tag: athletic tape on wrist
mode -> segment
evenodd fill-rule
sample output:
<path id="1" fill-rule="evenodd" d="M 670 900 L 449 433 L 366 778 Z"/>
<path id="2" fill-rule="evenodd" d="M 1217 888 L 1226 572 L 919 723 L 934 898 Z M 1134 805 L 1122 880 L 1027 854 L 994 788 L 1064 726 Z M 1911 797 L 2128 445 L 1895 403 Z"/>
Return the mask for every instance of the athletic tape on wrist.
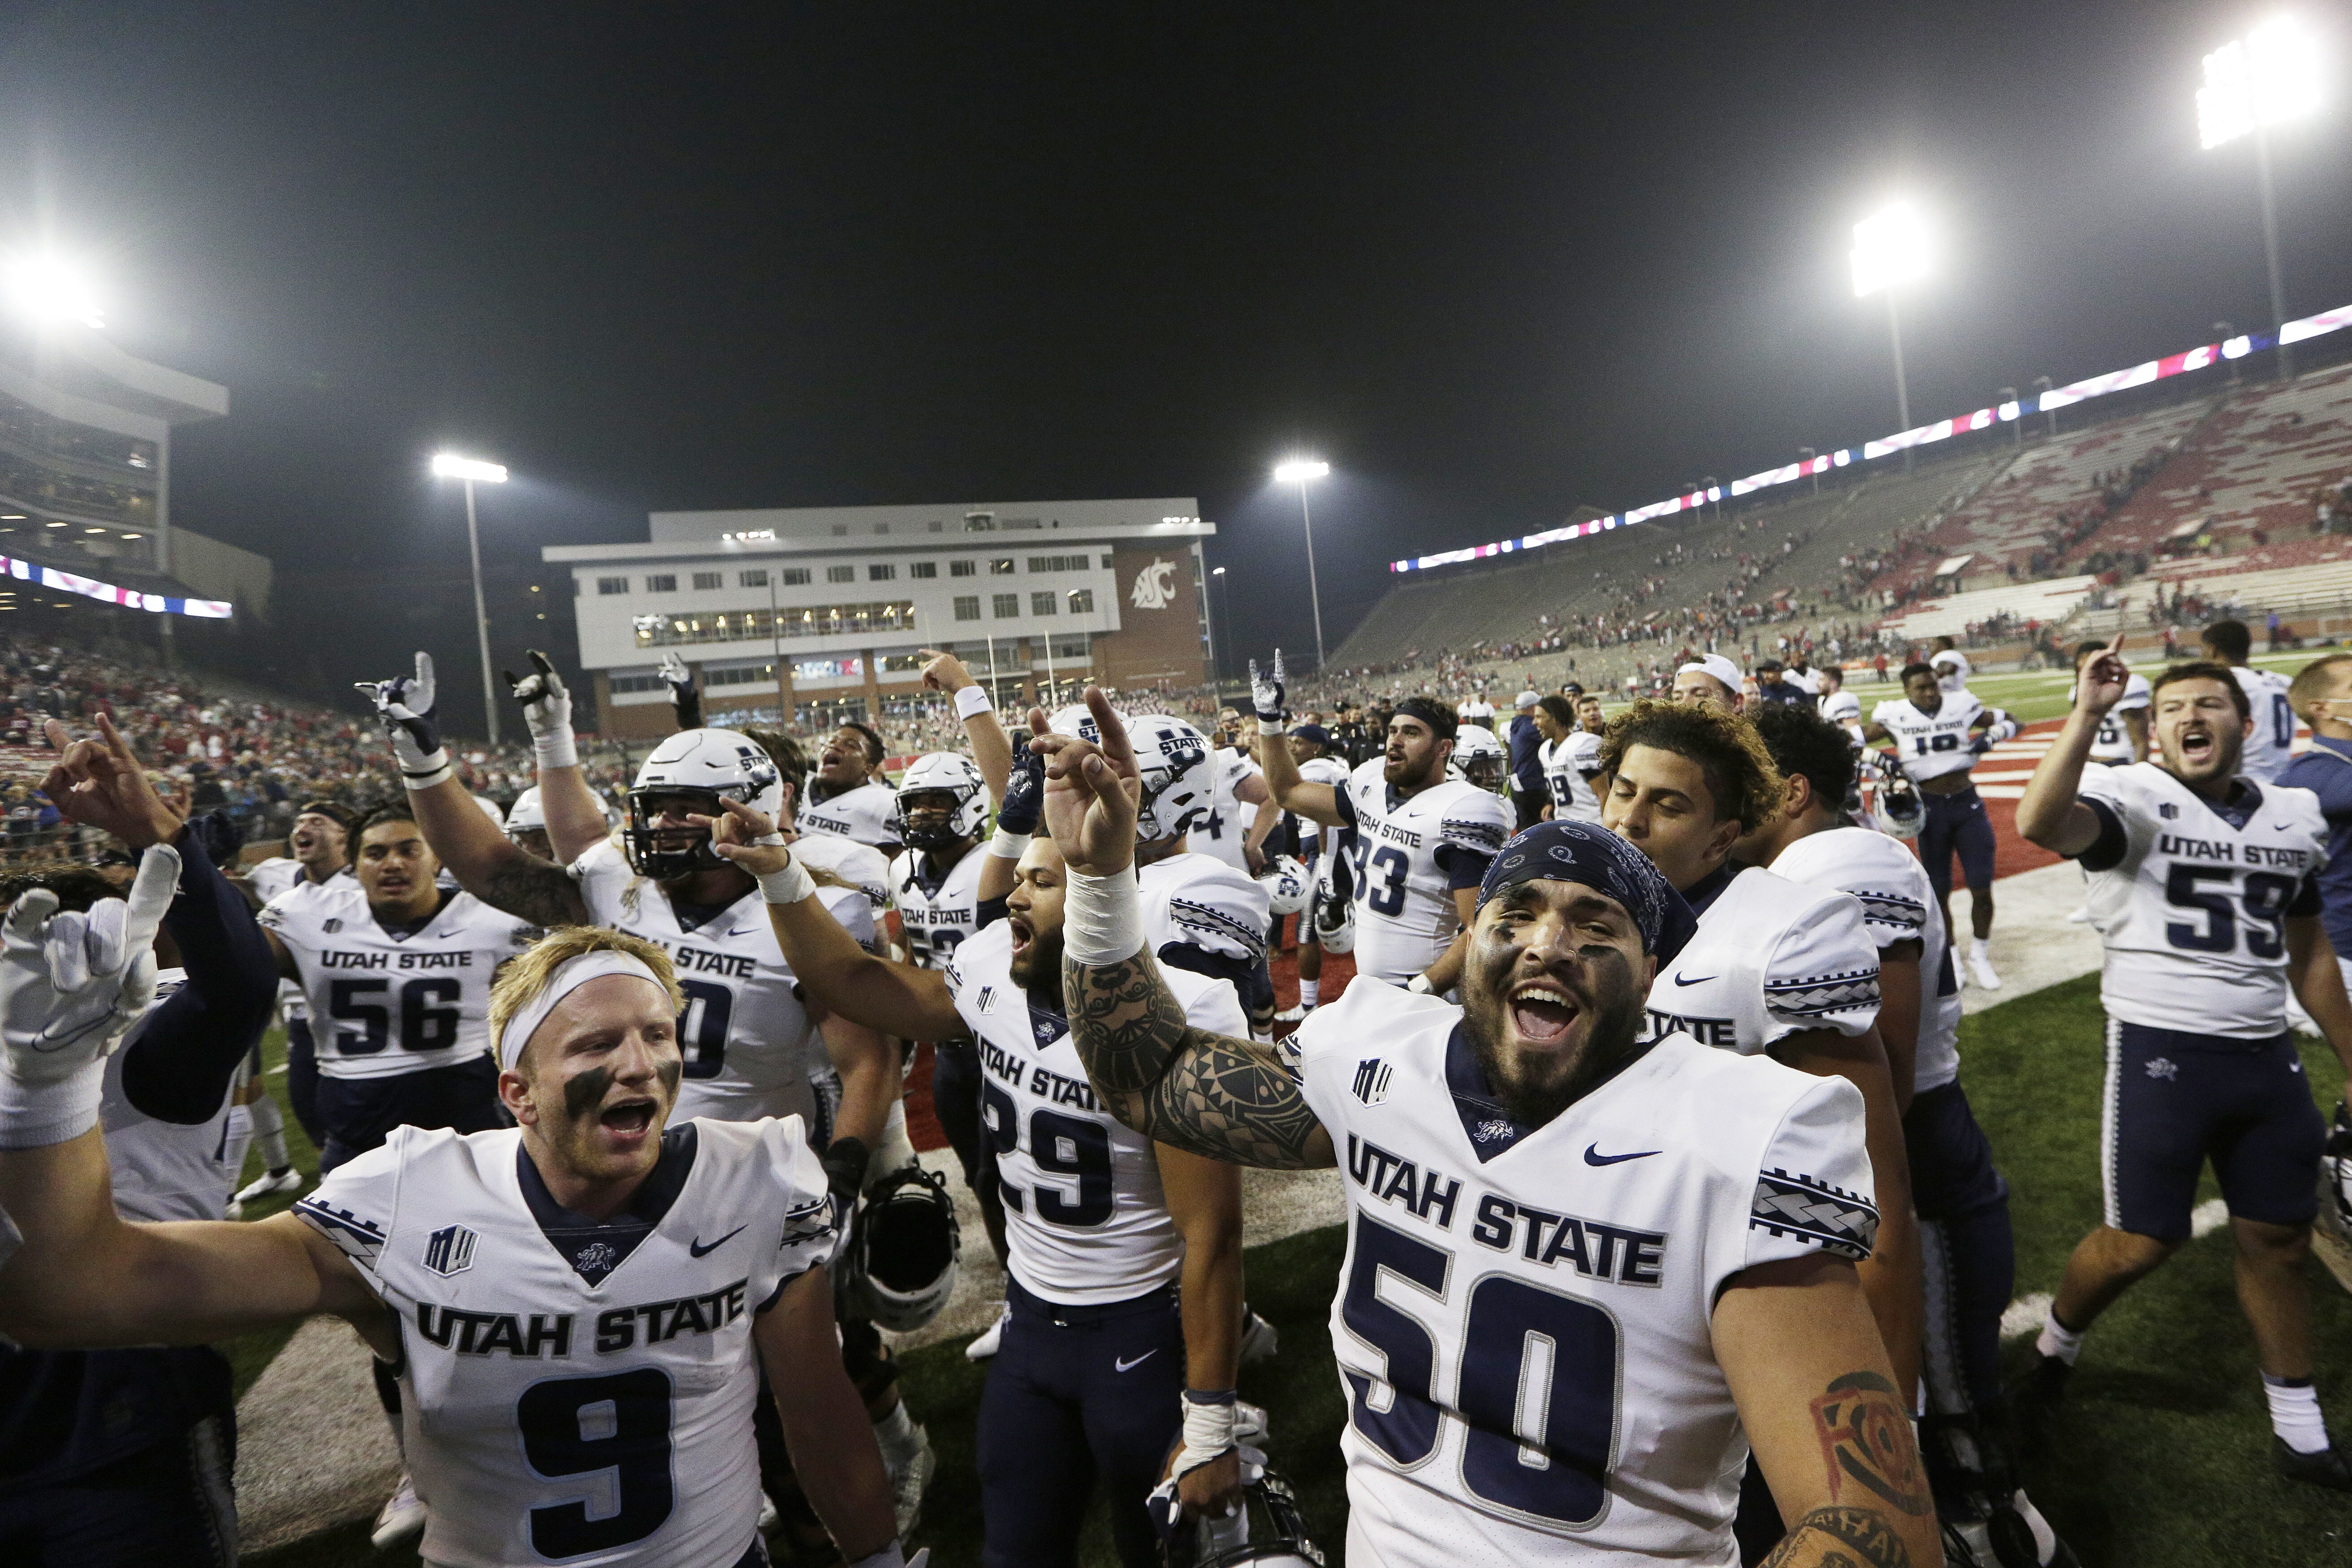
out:
<path id="1" fill-rule="evenodd" d="M 954 695 L 959 720 L 968 720 L 979 715 L 994 711 L 993 700 L 986 689 L 977 685 L 959 689 Z"/>
<path id="2" fill-rule="evenodd" d="M 986 851 L 989 855 L 1017 862 L 1025 854 L 1032 841 L 1032 835 L 1011 832 L 1000 827 L 996 829 Z"/>
<path id="3" fill-rule="evenodd" d="M 795 857 L 780 870 L 761 874 L 757 878 L 763 898 L 767 903 L 782 904 L 794 904 L 815 895 L 815 883 Z"/>
<path id="4" fill-rule="evenodd" d="M 104 1079 L 104 1057 L 100 1057 L 57 1082 L 26 1083 L 7 1073 L 0 1073 L 0 1149 L 16 1150 L 48 1146 L 72 1140 L 98 1124 Z"/>
<path id="5" fill-rule="evenodd" d="M 1094 876 L 1074 871 L 1069 873 L 1065 900 L 1064 945 L 1066 956 L 1074 963 L 1095 966 L 1125 961 L 1142 950 L 1147 944 L 1134 870 L 1125 869 L 1107 876 Z"/>
<path id="6" fill-rule="evenodd" d="M 1224 1392 L 1223 1398 L 1197 1399 L 1190 1390 L 1181 1399 L 1182 1427 L 1182 1447 L 1171 1470 L 1178 1478 L 1193 1469 L 1214 1460 L 1235 1448 L 1237 1406 L 1232 1391 Z"/>
<path id="7" fill-rule="evenodd" d="M 445 747 L 423 758 L 419 769 L 414 771 L 404 768 L 403 777 L 405 788 L 412 792 L 423 792 L 454 778 L 454 769 Z"/>
<path id="8" fill-rule="evenodd" d="M 550 735 L 532 737 L 537 766 L 541 768 L 578 767 L 576 738 L 568 726 Z"/>

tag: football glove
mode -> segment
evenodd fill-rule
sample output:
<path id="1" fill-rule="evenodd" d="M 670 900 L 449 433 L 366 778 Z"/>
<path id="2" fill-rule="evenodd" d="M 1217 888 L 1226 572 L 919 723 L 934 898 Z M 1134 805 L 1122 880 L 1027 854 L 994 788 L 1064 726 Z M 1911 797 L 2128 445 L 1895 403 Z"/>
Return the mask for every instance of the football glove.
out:
<path id="1" fill-rule="evenodd" d="M 576 767 L 578 758 L 572 724 L 572 701 L 560 676 L 545 655 L 537 650 L 528 650 L 533 672 L 519 679 L 511 671 L 502 672 L 514 697 L 522 704 L 526 725 L 532 740 L 539 768 Z"/>
<path id="2" fill-rule="evenodd" d="M 415 674 L 375 683 L 356 683 L 358 689 L 371 697 L 408 790 L 421 791 L 453 778 L 453 768 L 435 723 L 436 686 L 431 654 L 421 651 L 415 654 Z"/>
<path id="3" fill-rule="evenodd" d="M 845 1135 L 834 1138 L 820 1161 L 826 1174 L 828 1189 L 854 1212 L 864 1186 L 865 1175 L 872 1155 L 863 1139 Z"/>
<path id="4" fill-rule="evenodd" d="M 1005 833 L 1026 836 L 1034 835 L 1039 824 L 1045 799 L 1045 758 L 1032 750 L 1025 737 L 1017 742 L 1004 797 L 997 814 L 997 829 Z"/>
<path id="5" fill-rule="evenodd" d="M 5 1044 L 7 1075 L 27 1089 L 60 1084 L 102 1061 L 152 1002 L 156 989 L 155 935 L 176 890 L 182 862 L 177 850 L 158 844 L 144 852 L 128 900 L 102 899 L 86 912 L 58 913 L 58 896 L 46 888 L 32 889 L 15 901 L 0 927 L 0 1044 Z"/>
<path id="6" fill-rule="evenodd" d="M 1276 648 L 1269 673 L 1262 674 L 1255 658 L 1249 662 L 1249 673 L 1254 707 L 1262 727 L 1279 731 L 1285 722 L 1286 675 L 1281 652 Z"/>
<path id="7" fill-rule="evenodd" d="M 658 676 L 667 685 L 677 722 L 681 729 L 700 728 L 703 723 L 699 693 L 692 673 L 681 656 L 673 649 L 665 653 L 657 670 Z"/>

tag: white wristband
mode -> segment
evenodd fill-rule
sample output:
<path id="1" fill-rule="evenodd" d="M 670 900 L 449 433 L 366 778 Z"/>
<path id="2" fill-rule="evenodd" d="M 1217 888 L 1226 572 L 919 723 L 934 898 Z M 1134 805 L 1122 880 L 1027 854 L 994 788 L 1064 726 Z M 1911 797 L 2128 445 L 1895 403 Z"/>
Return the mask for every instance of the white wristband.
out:
<path id="1" fill-rule="evenodd" d="M 443 747 L 424 758 L 421 768 L 415 771 L 403 770 L 403 780 L 407 790 L 418 793 L 430 789 L 454 778 L 454 770 L 446 748 Z"/>
<path id="2" fill-rule="evenodd" d="M 994 711 L 994 705 L 989 692 L 983 687 L 975 685 L 957 690 L 953 695 L 959 720 L 968 720 L 979 715 Z"/>
<path id="3" fill-rule="evenodd" d="M 0 1149 L 17 1150 L 48 1146 L 72 1140 L 97 1124 L 103 1089 L 105 1059 L 101 1057 L 54 1082 L 27 1083 L 8 1073 L 0 1072 Z"/>
<path id="4" fill-rule="evenodd" d="M 1182 1447 L 1170 1471 L 1178 1478 L 1236 1448 L 1237 1406 L 1231 1397 L 1198 1402 L 1188 1395 L 1181 1399 Z"/>
<path id="5" fill-rule="evenodd" d="M 572 731 L 567 727 L 551 735 L 532 737 L 537 764 L 541 769 L 578 767 L 577 742 Z"/>
<path id="6" fill-rule="evenodd" d="M 1435 988 L 1425 973 L 1415 975 L 1407 984 L 1405 989 L 1417 994 L 1433 994 Z"/>
<path id="7" fill-rule="evenodd" d="M 996 829 L 986 850 L 988 855 L 1017 862 L 1025 854 L 1032 841 L 1032 835 L 1011 832 L 1000 827 Z"/>
<path id="8" fill-rule="evenodd" d="M 757 878 L 765 903 L 782 904 L 797 903 L 814 896 L 816 883 L 797 858 L 793 858 L 780 870 L 761 874 Z"/>
<path id="9" fill-rule="evenodd" d="M 1065 956 L 1073 963 L 1094 966 L 1127 961 L 1145 947 L 1146 941 L 1136 875 L 1130 868 L 1100 878 L 1072 871 L 1066 883 L 1064 916 Z"/>

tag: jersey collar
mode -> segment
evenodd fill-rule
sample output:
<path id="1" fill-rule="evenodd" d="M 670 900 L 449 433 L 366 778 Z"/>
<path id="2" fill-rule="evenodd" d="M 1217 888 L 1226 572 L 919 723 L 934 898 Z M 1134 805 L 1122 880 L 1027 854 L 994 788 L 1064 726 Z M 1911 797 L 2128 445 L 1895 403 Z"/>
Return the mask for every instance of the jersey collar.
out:
<path id="1" fill-rule="evenodd" d="M 2250 779 L 2239 776 L 2233 779 L 2228 799 L 2216 802 L 2194 790 L 2189 790 L 2234 830 L 2242 831 L 2262 807 L 2263 800 L 2259 785 Z"/>
<path id="2" fill-rule="evenodd" d="M 458 894 L 456 890 L 445 888 L 439 890 L 439 902 L 433 912 L 417 922 L 386 923 L 375 915 L 372 905 L 369 909 L 370 918 L 384 935 L 398 942 L 404 942 L 429 929 L 447 909 Z"/>
<path id="3" fill-rule="evenodd" d="M 1444 1073 L 1454 1104 L 1470 1146 L 1482 1164 L 1490 1161 L 1536 1131 L 1512 1119 L 1491 1091 L 1467 1037 L 1465 1024 L 1458 1021 L 1447 1039 Z"/>
<path id="4" fill-rule="evenodd" d="M 1027 1008 L 1034 1044 L 1040 1051 L 1049 1048 L 1068 1033 L 1068 1021 L 1066 1014 L 1040 1002 L 1034 993 L 1024 988 L 1024 998 Z"/>
<path id="5" fill-rule="evenodd" d="M 657 1162 L 621 1212 L 607 1221 L 596 1221 L 567 1208 L 554 1198 L 524 1146 L 517 1142 L 518 1177 L 526 1203 L 547 1240 L 591 1288 L 600 1286 L 656 1227 L 667 1215 L 691 1173 L 698 1145 L 696 1126 L 690 1120 L 664 1130 Z"/>
<path id="6" fill-rule="evenodd" d="M 1740 869 L 1727 862 L 1681 893 L 1695 917 L 1703 917 L 1710 906 L 1737 876 Z"/>

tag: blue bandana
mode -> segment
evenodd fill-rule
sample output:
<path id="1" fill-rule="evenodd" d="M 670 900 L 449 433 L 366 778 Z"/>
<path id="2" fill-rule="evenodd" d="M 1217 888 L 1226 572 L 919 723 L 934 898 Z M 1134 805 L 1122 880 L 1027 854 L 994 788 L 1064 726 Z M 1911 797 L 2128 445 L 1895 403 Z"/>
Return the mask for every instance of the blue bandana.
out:
<path id="1" fill-rule="evenodd" d="M 1641 933 L 1645 950 L 1662 965 L 1671 962 L 1696 931 L 1696 921 L 1688 905 L 1640 850 L 1595 822 L 1556 819 L 1538 823 L 1507 841 L 1486 872 L 1479 889 L 1478 908 L 1507 888 L 1532 880 L 1555 880 L 1578 883 L 1608 895 L 1624 907 Z"/>

